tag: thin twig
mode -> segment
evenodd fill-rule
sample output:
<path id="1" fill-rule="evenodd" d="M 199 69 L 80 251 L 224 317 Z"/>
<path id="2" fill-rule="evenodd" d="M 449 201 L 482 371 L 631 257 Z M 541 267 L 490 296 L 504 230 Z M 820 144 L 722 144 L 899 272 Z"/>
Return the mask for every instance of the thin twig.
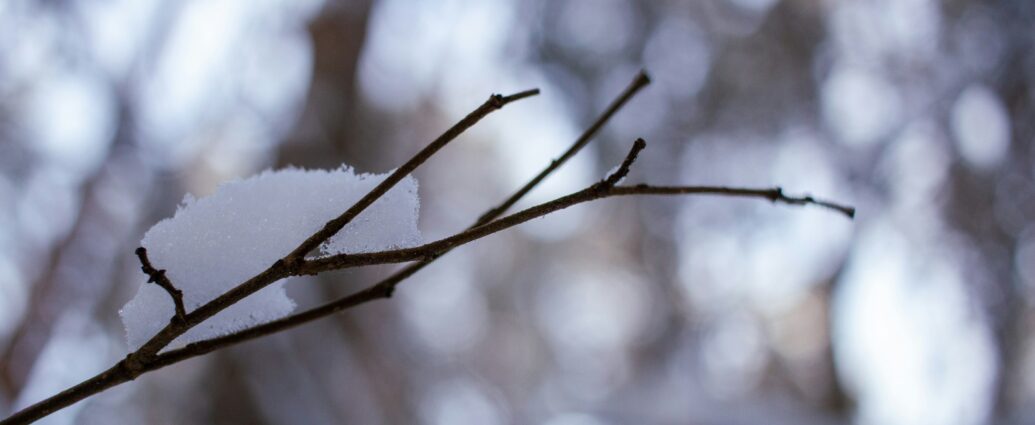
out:
<path id="1" fill-rule="evenodd" d="M 343 214 L 327 223 L 323 228 L 306 239 L 294 250 L 263 271 L 213 300 L 184 315 L 182 320 L 173 320 L 134 352 L 130 353 L 113 367 L 73 387 L 30 406 L 1 421 L 0 425 L 27 423 L 37 420 L 53 412 L 113 386 L 135 379 L 139 375 L 156 369 L 156 354 L 189 329 L 253 293 L 276 281 L 294 274 L 306 262 L 304 256 L 339 231 L 368 206 L 445 145 L 486 116 L 512 102 L 539 94 L 539 89 L 531 89 L 507 96 L 493 95 L 484 103 L 445 132 L 389 176 Z"/>
<path id="2" fill-rule="evenodd" d="M 738 188 L 715 186 L 653 186 L 641 184 L 633 186 L 621 186 L 613 188 L 611 196 L 638 195 L 699 195 L 703 194 L 727 196 L 764 198 L 772 202 L 798 206 L 815 205 L 841 213 L 850 219 L 854 219 L 856 210 L 854 207 L 848 206 L 825 200 L 818 199 L 808 195 L 799 197 L 787 196 L 780 187 L 761 189 Z"/>
<path id="3" fill-rule="evenodd" d="M 580 191 L 474 227 L 450 237 L 413 248 L 368 253 L 335 255 L 306 261 L 304 256 L 308 251 L 295 251 L 266 270 L 185 316 L 184 321 L 171 323 L 143 346 L 106 371 L 71 388 L 25 409 L 4 420 L 0 424 L 31 422 L 82 399 L 111 387 L 134 379 L 141 374 L 259 335 L 269 329 L 258 327 L 233 335 L 226 339 L 218 338 L 188 345 L 181 349 L 158 354 L 159 350 L 188 329 L 269 284 L 287 276 L 316 273 L 350 267 L 417 260 L 429 261 L 456 247 L 525 222 L 577 204 L 614 196 L 641 195 L 675 195 L 708 194 L 742 197 L 753 197 L 794 205 L 816 205 L 838 211 L 850 217 L 855 216 L 853 208 L 809 197 L 787 197 L 780 188 L 764 189 L 731 188 L 707 186 L 614 186 L 626 175 L 645 143 L 638 139 L 620 167 L 602 181 Z M 386 297 L 386 289 L 385 281 L 331 304 L 296 316 L 300 323 L 373 300 Z M 286 260 L 296 252 L 301 252 L 290 267 Z M 283 330 L 296 324 L 282 321 L 278 326 Z M 516 96 L 530 96 L 524 92 Z M 496 101 L 508 99 L 500 97 Z"/>
<path id="4" fill-rule="evenodd" d="M 641 70 L 619 96 L 615 98 L 605 110 L 561 156 L 554 160 L 543 170 L 498 206 L 490 209 L 480 217 L 472 227 L 476 227 L 497 218 L 509 209 L 548 176 L 565 163 L 582 149 L 610 119 L 620 109 L 636 94 L 650 83 L 650 79 L 646 71 Z"/>
<path id="5" fill-rule="evenodd" d="M 155 361 L 159 368 L 233 345 L 296 327 L 371 301 L 390 297 L 397 285 L 422 269 L 448 251 L 430 256 L 406 266 L 388 277 L 364 289 L 334 301 L 279 319 L 226 335 L 192 343 L 179 349 L 171 350 L 157 357 Z M 645 71 L 640 71 L 623 92 L 618 95 L 601 114 L 574 142 L 570 147 L 538 174 L 499 205 L 490 208 L 467 229 L 472 229 L 496 219 L 582 149 L 617 112 L 636 94 L 651 82 Z"/>
<path id="6" fill-rule="evenodd" d="M 397 169 L 351 207 L 339 216 L 327 222 L 323 228 L 311 236 L 302 243 L 285 258 L 285 262 L 290 266 L 298 263 L 304 256 L 334 235 L 350 222 L 364 210 L 382 196 L 395 185 L 457 136 L 492 112 L 500 109 L 509 103 L 525 98 L 539 94 L 539 89 L 532 89 L 508 96 L 494 94 L 482 105 L 453 126 L 404 164 Z"/>
<path id="7" fill-rule="evenodd" d="M 601 183 L 603 186 L 609 189 L 613 187 L 627 176 L 631 166 L 636 161 L 638 154 L 646 147 L 646 143 L 641 137 L 635 141 L 633 146 L 618 168 L 604 179 Z"/>
<path id="8" fill-rule="evenodd" d="M 837 211 L 850 218 L 854 218 L 854 208 L 816 199 L 810 196 L 802 197 L 787 197 L 779 187 L 763 189 L 718 187 L 714 186 L 680 186 L 662 187 L 643 184 L 632 186 L 611 186 L 609 182 L 620 180 L 645 144 L 642 140 L 638 140 L 618 170 L 603 181 L 582 190 L 507 216 L 443 239 L 415 247 L 375 252 L 333 255 L 307 261 L 297 272 L 301 275 L 312 275 L 328 271 L 363 266 L 395 263 L 419 260 L 440 254 L 453 248 L 525 222 L 574 205 L 608 197 L 635 195 L 677 195 L 706 194 L 741 197 L 753 197 L 793 205 L 815 205 Z"/>
<path id="9" fill-rule="evenodd" d="M 193 311 L 180 323 L 172 323 L 161 330 L 138 350 L 130 355 L 127 360 L 131 370 L 136 370 L 140 365 L 189 329 L 249 295 L 282 278 L 293 275 L 305 264 L 305 255 L 335 234 L 405 177 L 451 141 L 486 116 L 512 102 L 539 94 L 539 89 L 531 89 L 507 96 L 494 94 L 480 106 L 447 130 L 441 135 L 397 169 L 341 215 L 327 222 L 322 229 L 310 236 L 291 252 L 257 275 Z"/>
<path id="10" fill-rule="evenodd" d="M 175 287 L 165 274 L 166 270 L 163 269 L 159 270 L 153 267 L 148 258 L 146 249 L 143 247 L 138 247 L 135 252 L 141 264 L 141 270 L 149 276 L 148 283 L 155 283 L 164 289 L 171 297 L 174 303 L 175 309 L 175 314 L 171 320 L 176 320 L 181 322 L 185 321 L 186 312 L 183 302 L 183 296 L 182 291 Z"/>
<path id="11" fill-rule="evenodd" d="M 701 186 L 613 186 L 602 192 L 593 193 L 599 190 L 598 184 L 579 192 L 523 211 L 494 222 L 488 227 L 477 232 L 470 230 L 457 236 L 468 242 L 482 235 L 486 235 L 572 205 L 581 202 L 613 196 L 646 195 L 684 195 L 707 194 L 740 197 L 753 197 L 793 205 L 805 205 L 812 204 L 832 209 L 852 217 L 855 209 L 824 201 L 818 201 L 810 197 L 787 197 L 780 188 L 754 189 Z M 232 334 L 194 343 L 159 355 L 153 363 L 156 369 L 239 343 L 281 331 L 376 300 L 387 298 L 385 290 L 398 282 L 390 278 L 338 300 L 282 319 Z M 639 151 L 645 147 L 645 143 L 636 143 L 619 168 L 601 182 L 620 181 L 628 171 Z M 451 241 L 447 239 L 415 248 L 416 253 L 411 253 L 411 258 L 419 258 L 424 255 L 429 255 L 436 250 L 448 251 L 455 244 L 467 243 L 459 240 Z M 319 263 L 309 262 L 311 266 L 318 267 Z M 414 264 L 425 264 L 425 260 Z"/>

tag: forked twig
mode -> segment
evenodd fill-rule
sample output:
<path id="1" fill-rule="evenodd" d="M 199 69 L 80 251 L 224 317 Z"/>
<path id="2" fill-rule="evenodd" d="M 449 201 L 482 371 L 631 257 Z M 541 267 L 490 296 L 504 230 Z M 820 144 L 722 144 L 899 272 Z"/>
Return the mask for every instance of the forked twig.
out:
<path id="1" fill-rule="evenodd" d="M 134 353 L 130 354 L 125 361 L 130 371 L 134 372 L 140 368 L 142 363 L 152 357 L 176 338 L 191 328 L 251 294 L 282 278 L 293 275 L 306 263 L 305 255 L 339 231 L 405 177 L 455 138 L 486 116 L 512 102 L 539 94 L 539 89 L 531 89 L 507 96 L 495 94 L 477 108 L 447 130 L 392 173 L 341 215 L 327 222 L 321 229 L 310 236 L 291 252 L 260 273 L 193 311 L 181 323 L 172 323 L 161 330 Z"/>
<path id="2" fill-rule="evenodd" d="M 419 264 L 426 264 L 427 258 L 435 258 L 456 247 L 477 239 L 573 205 L 607 197 L 638 195 L 680 195 L 705 194 L 740 197 L 751 197 L 793 205 L 815 205 L 843 213 L 850 218 L 854 216 L 854 208 L 808 197 L 787 197 L 780 188 L 759 189 L 733 188 L 710 186 L 652 186 L 643 184 L 632 186 L 612 186 L 627 174 L 637 155 L 646 145 L 641 139 L 637 141 L 619 168 L 603 180 L 583 190 L 470 229 L 451 237 L 409 249 L 357 254 L 345 254 L 308 261 L 300 274 L 311 274 L 369 264 L 378 264 L 423 259 Z M 390 278 L 328 304 L 272 322 L 232 334 L 194 343 L 158 355 L 153 362 L 154 370 L 242 342 L 288 329 L 301 324 L 375 300 L 387 298 L 386 291 L 395 282 Z"/>
<path id="3" fill-rule="evenodd" d="M 493 95 L 484 103 L 451 127 L 389 176 L 340 216 L 330 221 L 319 231 L 310 236 L 291 252 L 263 271 L 213 300 L 184 315 L 182 320 L 173 320 L 135 351 L 107 370 L 73 387 L 30 406 L 1 421 L 0 425 L 32 422 L 96 393 L 134 379 L 142 373 L 153 370 L 157 353 L 178 337 L 193 327 L 247 296 L 275 282 L 296 272 L 305 262 L 304 256 L 346 225 L 361 212 L 444 146 L 486 116 L 510 103 L 539 94 L 539 89 L 531 89 L 507 96 Z"/>
<path id="4" fill-rule="evenodd" d="M 175 287 L 165 274 L 166 270 L 163 269 L 159 270 L 153 267 L 148 258 L 146 249 L 143 247 L 138 247 L 135 252 L 141 264 L 141 270 L 149 276 L 148 283 L 155 283 L 164 289 L 171 297 L 174 303 L 175 309 L 175 314 L 171 320 L 175 320 L 181 322 L 185 321 L 186 313 L 183 302 L 182 291 Z"/>
<path id="5" fill-rule="evenodd" d="M 501 218 L 496 218 L 584 145 L 610 115 L 649 80 L 642 73 L 627 90 L 571 149 L 500 206 L 490 210 L 468 229 L 452 236 L 416 247 L 378 252 L 335 255 L 307 260 L 304 256 L 339 231 L 367 207 L 447 143 L 486 115 L 512 101 L 536 94 L 537 89 L 508 96 L 495 95 L 403 165 L 354 205 L 301 243 L 297 248 L 262 272 L 188 314 L 180 315 L 182 299 L 176 316 L 183 319 L 174 320 L 140 348 L 106 371 L 54 396 L 27 408 L 4 420 L 0 424 L 31 422 L 93 394 L 134 379 L 141 374 L 239 342 L 282 330 L 373 300 L 387 298 L 398 283 L 435 259 L 456 247 L 528 221 L 577 204 L 614 196 L 710 194 L 743 197 L 753 197 L 794 205 L 816 205 L 838 211 L 850 217 L 854 216 L 854 208 L 808 197 L 787 197 L 780 188 L 755 189 L 702 186 L 618 186 L 646 144 L 642 139 L 637 140 L 619 167 L 601 181 L 582 190 Z M 190 344 L 182 348 L 162 353 L 158 351 L 192 327 L 256 291 L 282 278 L 366 265 L 415 261 L 419 261 L 383 281 L 335 302 L 267 324 L 226 336 Z M 164 274 L 150 266 L 142 247 L 138 252 L 145 270 L 156 282 L 165 281 L 175 290 Z"/>
<path id="6" fill-rule="evenodd" d="M 179 349 L 171 350 L 158 356 L 155 361 L 157 367 L 162 367 L 236 344 L 286 330 L 374 300 L 390 298 L 397 285 L 446 253 L 442 253 L 426 257 L 403 268 L 377 283 L 355 293 L 307 310 L 276 320 L 226 335 L 192 343 Z M 574 142 L 570 147 L 533 178 L 500 204 L 489 209 L 474 222 L 468 229 L 472 229 L 496 219 L 588 144 L 604 125 L 636 94 L 650 83 L 649 77 L 645 71 L 640 71 L 630 83 Z"/>

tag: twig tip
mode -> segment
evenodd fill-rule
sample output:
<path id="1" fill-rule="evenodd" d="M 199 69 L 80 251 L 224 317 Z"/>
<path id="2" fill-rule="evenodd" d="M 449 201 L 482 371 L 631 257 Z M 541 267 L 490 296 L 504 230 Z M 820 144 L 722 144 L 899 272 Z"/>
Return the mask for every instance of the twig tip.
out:
<path id="1" fill-rule="evenodd" d="M 501 107 L 506 104 L 515 101 L 529 97 L 535 96 L 540 94 L 540 89 L 536 88 L 523 91 L 513 94 L 507 96 L 503 96 L 498 94 L 494 95 L 494 99 L 500 104 L 499 107 Z"/>
<path id="2" fill-rule="evenodd" d="M 640 85 L 649 85 L 652 81 L 646 69 L 641 69 L 638 74 L 636 79 L 636 83 Z"/>

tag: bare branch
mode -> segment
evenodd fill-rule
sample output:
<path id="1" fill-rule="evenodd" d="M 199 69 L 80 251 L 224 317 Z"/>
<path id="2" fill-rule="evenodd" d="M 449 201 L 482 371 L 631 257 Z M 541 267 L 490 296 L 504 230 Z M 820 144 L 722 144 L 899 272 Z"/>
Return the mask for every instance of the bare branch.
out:
<path id="1" fill-rule="evenodd" d="M 340 216 L 331 220 L 320 230 L 309 237 L 290 253 L 257 275 L 198 308 L 186 316 L 182 322 L 172 323 L 161 330 L 128 358 L 130 366 L 136 367 L 138 362 L 151 357 L 184 332 L 247 296 L 282 278 L 297 274 L 298 270 L 306 263 L 304 256 L 339 231 L 366 208 L 382 196 L 403 178 L 470 127 L 492 112 L 500 109 L 509 103 L 538 94 L 538 88 L 507 96 L 491 95 L 488 100 L 446 131 L 396 170 Z"/>
<path id="2" fill-rule="evenodd" d="M 396 284 L 451 249 L 528 221 L 574 205 L 608 197 L 634 195 L 682 195 L 705 194 L 741 197 L 752 197 L 793 205 L 817 205 L 854 217 L 854 208 L 806 196 L 789 198 L 779 187 L 768 189 L 734 188 L 711 186 L 615 186 L 625 177 L 645 143 L 642 139 L 638 139 L 620 166 L 603 180 L 585 189 L 501 218 L 494 219 L 558 166 L 556 161 L 502 205 L 482 216 L 471 228 L 450 237 L 412 248 L 366 253 L 336 255 L 308 260 L 303 256 L 332 235 L 450 140 L 493 110 L 500 108 L 508 102 L 530 96 L 538 92 L 533 90 L 505 97 L 496 95 L 418 154 L 355 205 L 305 241 L 295 250 L 262 272 L 178 320 L 174 320 L 140 348 L 106 371 L 54 396 L 29 407 L 0 422 L 4 424 L 30 422 L 108 388 L 134 379 L 141 374 L 240 342 L 279 331 L 374 300 L 388 297 Z M 226 336 L 190 344 L 183 348 L 159 354 L 160 350 L 185 331 L 245 297 L 280 279 L 293 275 L 310 274 L 364 265 L 394 263 L 421 260 L 390 278 L 335 302 L 267 324 Z M 142 248 L 138 252 L 145 272 L 156 282 L 166 281 L 169 288 L 175 289 L 162 272 L 151 267 Z M 565 160 L 584 143 L 581 138 L 559 161 Z M 630 96 L 638 86 L 635 82 L 626 93 Z M 608 109 L 607 116 L 615 111 Z"/>
<path id="3" fill-rule="evenodd" d="M 175 287 L 165 274 L 166 270 L 162 269 L 158 270 L 153 267 L 148 259 L 145 247 L 138 247 L 135 252 L 141 264 L 141 270 L 149 276 L 148 283 L 154 283 L 160 286 L 169 294 L 173 301 L 175 308 L 175 316 L 171 319 L 182 322 L 185 321 L 186 312 L 184 306 L 182 296 L 182 291 Z"/>
<path id="4" fill-rule="evenodd" d="M 608 188 L 612 188 L 619 182 L 625 178 L 629 171 L 631 166 L 636 161 L 638 154 L 646 147 L 646 143 L 642 138 L 635 140 L 634 144 L 623 161 L 616 170 L 605 178 L 601 183 Z"/>
<path id="5" fill-rule="evenodd" d="M 753 197 L 794 205 L 804 205 L 813 204 L 833 209 L 852 217 L 855 209 L 824 201 L 818 201 L 810 197 L 796 198 L 785 196 L 780 188 L 764 189 L 751 189 L 705 186 L 659 186 L 637 185 L 633 186 L 614 186 L 594 195 L 594 187 L 523 211 L 495 222 L 478 232 L 473 231 L 475 226 L 449 240 L 449 238 L 412 249 L 408 254 L 395 251 L 394 255 L 413 258 L 437 258 L 434 253 L 438 248 L 447 252 L 454 246 L 462 244 L 460 240 L 477 238 L 578 203 L 610 196 L 649 195 L 682 195 L 705 194 L 742 197 Z M 378 283 L 333 302 L 265 324 L 232 334 L 190 344 L 182 348 L 163 353 L 155 358 L 154 365 L 159 368 L 239 343 L 292 328 L 299 325 L 376 300 L 389 297 L 386 293 L 400 281 L 415 273 L 414 267 L 426 265 L 430 260 L 425 259 Z M 636 156 L 646 145 L 642 140 L 638 140 L 620 167 L 605 180 L 620 181 L 635 160 Z M 314 267 L 320 266 L 317 260 L 308 264 Z M 370 253 L 375 255 L 384 253 Z"/>
<path id="6" fill-rule="evenodd" d="M 636 94 L 650 83 L 650 79 L 646 72 L 641 70 L 625 90 L 614 99 L 605 110 L 561 156 L 554 160 L 543 170 L 501 204 L 489 210 L 481 216 L 472 227 L 486 223 L 500 216 L 510 208 L 543 180 L 566 162 L 583 148 L 610 119 L 619 110 Z"/>
<path id="7" fill-rule="evenodd" d="M 645 185 L 627 186 L 610 186 L 609 182 L 617 180 L 628 171 L 628 167 L 635 159 L 637 153 L 645 145 L 637 143 L 619 169 L 605 180 L 585 189 L 521 211 L 443 239 L 416 247 L 376 252 L 333 255 L 308 261 L 298 270 L 298 274 L 312 275 L 328 271 L 362 266 L 395 263 L 425 259 L 442 253 L 459 246 L 528 221 L 571 206 L 608 197 L 634 195 L 679 195 L 708 194 L 739 197 L 753 197 L 793 205 L 817 205 L 843 213 L 850 218 L 854 216 L 854 208 L 843 206 L 826 201 L 818 201 L 811 197 L 786 197 L 780 188 L 760 189 L 707 186 L 684 186 L 662 187 Z"/>
<path id="8" fill-rule="evenodd" d="M 484 103 L 445 132 L 389 176 L 340 216 L 330 221 L 320 230 L 309 237 L 290 253 L 260 273 L 191 312 L 183 316 L 182 320 L 173 320 L 139 348 L 110 369 L 71 388 L 28 407 L 1 421 L 0 425 L 31 422 L 108 388 L 134 379 L 141 374 L 155 369 L 156 354 L 183 333 L 238 301 L 280 279 L 296 274 L 298 269 L 306 262 L 304 256 L 339 231 L 361 212 L 444 146 L 486 116 L 512 102 L 539 94 L 538 88 L 506 96 L 493 95 Z"/>
<path id="9" fill-rule="evenodd" d="M 406 266 L 383 280 L 362 290 L 329 303 L 270 322 L 230 334 L 190 344 L 182 348 L 169 351 L 155 358 L 155 363 L 161 367 L 201 355 L 242 342 L 283 331 L 373 300 L 391 297 L 397 285 L 446 253 L 442 252 Z M 649 84 L 650 80 L 645 71 L 640 71 L 631 82 L 561 156 L 554 160 L 542 171 L 499 205 L 489 209 L 467 229 L 472 229 L 497 218 L 582 149 L 599 131 L 632 97 Z"/>
<path id="10" fill-rule="evenodd" d="M 811 196 L 794 197 L 786 196 L 780 187 L 761 189 L 735 188 L 716 186 L 651 186 L 643 184 L 634 186 L 617 186 L 611 192 L 611 196 L 640 195 L 714 195 L 740 197 L 752 197 L 763 198 L 775 203 L 780 203 L 799 206 L 814 205 L 829 209 L 843 214 L 850 219 L 855 219 L 855 207 L 843 205 L 829 201 L 817 199 Z"/>
<path id="11" fill-rule="evenodd" d="M 492 112 L 500 109 L 512 102 L 539 94 L 539 89 L 531 89 L 508 96 L 492 95 L 486 102 L 450 128 L 408 161 L 398 168 L 384 180 L 346 211 L 339 216 L 327 222 L 323 228 L 309 237 L 303 242 L 285 258 L 285 262 L 290 266 L 304 259 L 305 255 L 327 240 L 343 228 L 363 211 L 409 174 L 443 147 L 473 125 Z"/>

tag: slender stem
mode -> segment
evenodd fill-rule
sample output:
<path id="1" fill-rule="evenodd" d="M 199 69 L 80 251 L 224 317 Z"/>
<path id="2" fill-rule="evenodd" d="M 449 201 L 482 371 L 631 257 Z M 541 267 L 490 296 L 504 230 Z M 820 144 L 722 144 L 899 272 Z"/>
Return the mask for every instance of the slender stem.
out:
<path id="1" fill-rule="evenodd" d="M 299 273 L 315 273 L 362 265 L 404 261 L 422 258 L 447 251 L 455 247 L 574 205 L 610 197 L 636 195 L 682 195 L 705 194 L 739 197 L 753 197 L 793 205 L 816 205 L 832 209 L 851 217 L 855 209 L 829 202 L 816 200 L 810 197 L 787 197 L 780 188 L 759 189 L 706 186 L 610 186 L 607 182 L 614 179 L 610 178 L 575 193 L 535 206 L 439 241 L 408 249 L 329 257 L 306 262 Z M 30 422 L 98 392 L 133 379 L 140 374 L 148 372 L 237 343 L 293 327 L 305 322 L 385 297 L 384 292 L 386 285 L 382 282 L 333 303 L 292 316 L 290 320 L 282 320 L 226 336 L 198 342 L 154 356 L 135 369 L 124 360 L 111 369 L 87 381 L 22 411 L 0 423 L 9 424 Z"/>
<path id="2" fill-rule="evenodd" d="M 113 386 L 135 379 L 139 375 L 160 367 L 155 363 L 157 353 L 189 329 L 253 293 L 282 278 L 297 274 L 300 267 L 306 262 L 304 256 L 339 231 L 367 207 L 373 203 L 411 172 L 451 141 L 486 116 L 512 102 L 539 94 L 539 89 L 531 89 L 507 96 L 493 95 L 484 103 L 445 132 L 389 176 L 340 216 L 326 223 L 324 227 L 302 242 L 296 249 L 257 275 L 191 312 L 181 316 L 178 308 L 177 317 L 139 348 L 108 370 L 71 388 L 28 407 L 1 421 L 0 425 L 32 422 L 53 412 Z M 152 278 L 164 278 L 164 273 L 155 269 L 154 274 L 148 273 Z M 146 252 L 137 251 L 143 263 L 146 259 Z M 161 285 L 167 289 L 176 289 L 165 279 L 169 286 Z M 171 292 L 175 302 L 177 297 Z"/>
<path id="3" fill-rule="evenodd" d="M 619 96 L 614 99 L 605 110 L 560 157 L 554 160 L 543 170 L 501 204 L 490 209 L 479 218 L 473 227 L 486 223 L 498 217 L 504 213 L 548 176 L 565 163 L 585 146 L 611 118 L 619 110 L 636 94 L 650 83 L 650 79 L 646 72 L 641 70 Z"/>
<path id="4" fill-rule="evenodd" d="M 155 362 L 164 365 L 171 364 L 243 342 L 286 330 L 359 305 L 371 301 L 390 297 L 398 284 L 419 271 L 448 251 L 435 254 L 413 263 L 403 268 L 377 283 L 347 296 L 308 310 L 230 334 L 193 343 L 179 349 L 171 350 L 155 359 Z M 537 175 L 500 204 L 487 210 L 468 230 L 482 225 L 496 219 L 588 144 L 604 125 L 636 94 L 651 82 L 645 71 L 640 71 L 629 84 L 576 140 L 571 146 Z"/>
<path id="5" fill-rule="evenodd" d="M 125 371 L 123 362 L 119 362 L 114 366 L 103 372 L 55 395 L 24 409 L 1 421 L 0 425 L 27 424 L 40 419 L 87 397 L 126 382 L 132 379 Z"/>
<path id="6" fill-rule="evenodd" d="M 661 187 L 645 185 L 627 186 L 611 186 L 613 179 L 617 176 L 613 174 L 606 180 L 585 189 L 521 211 L 443 239 L 415 247 L 377 252 L 333 255 L 308 261 L 299 270 L 299 274 L 316 274 L 328 271 L 362 266 L 395 263 L 425 259 L 442 253 L 456 247 L 528 221 L 571 206 L 599 199 L 617 196 L 640 195 L 681 195 L 704 194 L 739 197 L 752 197 L 792 205 L 816 205 L 837 211 L 851 218 L 854 214 L 854 208 L 814 199 L 810 196 L 800 197 L 790 197 L 785 195 L 781 188 L 735 188 L 711 186 L 675 186 Z"/>
<path id="7" fill-rule="evenodd" d="M 398 280 L 388 279 L 340 300 L 264 326 L 257 327 L 223 337 L 190 344 L 183 348 L 158 354 L 159 350 L 191 327 L 271 283 L 291 275 L 310 274 L 356 266 L 418 260 L 425 264 L 456 247 L 528 221 L 577 204 L 615 196 L 642 195 L 683 195 L 706 194 L 726 196 L 759 198 L 791 205 L 816 205 L 843 213 L 850 218 L 854 216 L 854 208 L 810 197 L 788 197 L 779 187 L 766 189 L 736 188 L 709 186 L 616 186 L 628 172 L 645 143 L 638 139 L 619 168 L 603 180 L 585 189 L 495 220 L 483 222 L 485 216 L 469 229 L 453 236 L 413 248 L 369 253 L 335 255 L 311 260 L 303 259 L 308 250 L 301 251 L 311 239 L 331 227 L 331 223 L 290 254 L 256 276 L 185 316 L 183 321 L 173 321 L 143 346 L 109 369 L 71 388 L 27 408 L 2 421 L 0 425 L 31 422 L 96 393 L 134 379 L 141 374 L 236 343 L 292 327 L 329 314 L 389 296 L 394 285 L 414 272 L 397 274 Z M 531 96 L 534 92 L 530 91 L 507 97 L 494 97 L 486 104 Z M 310 248 L 314 248 L 331 236 L 333 232 Z M 391 188 L 389 184 L 380 194 Z"/>
<path id="8" fill-rule="evenodd" d="M 575 204 L 607 197 L 638 195 L 713 195 L 756 198 L 793 205 L 816 205 L 837 211 L 851 217 L 855 214 L 853 208 L 815 199 L 811 197 L 787 197 L 780 188 L 754 189 L 711 186 L 609 186 L 607 182 L 618 182 L 625 175 L 643 144 L 637 143 L 621 166 L 605 180 L 582 191 L 533 207 L 483 226 L 475 226 L 458 235 L 408 250 L 369 254 L 374 255 L 385 254 L 390 257 L 408 257 L 434 256 L 436 251 L 446 252 L 453 247 Z M 335 301 L 288 317 L 232 334 L 190 344 L 182 348 L 169 351 L 158 356 L 153 363 L 159 368 L 239 343 L 281 331 L 376 300 L 387 298 L 392 287 L 413 273 L 397 273 L 383 281 Z M 330 264 L 323 264 L 316 260 L 308 262 L 307 266 L 332 268 Z M 427 260 L 414 264 L 427 264 Z"/>
<path id="9" fill-rule="evenodd" d="M 159 270 L 153 267 L 148 258 L 145 247 L 138 247 L 135 252 L 141 264 L 141 270 L 150 277 L 147 283 L 155 283 L 164 289 L 170 296 L 174 302 L 175 314 L 172 320 L 185 321 L 186 313 L 182 297 L 182 291 L 175 287 L 165 274 L 166 270 L 163 269 Z"/>
<path id="10" fill-rule="evenodd" d="M 127 361 L 131 370 L 141 369 L 147 360 L 189 329 L 249 295 L 282 278 L 297 274 L 298 269 L 305 263 L 305 255 L 335 234 L 400 181 L 451 141 L 486 116 L 512 102 L 539 94 L 539 89 L 531 89 L 507 96 L 494 94 L 480 106 L 447 130 L 441 135 L 397 169 L 341 215 L 327 222 L 323 228 L 309 237 L 290 253 L 257 275 L 198 308 L 189 314 L 181 321 L 170 323 L 149 340 L 138 350 L 130 355 Z"/>
<path id="11" fill-rule="evenodd" d="M 303 242 L 285 258 L 287 263 L 291 263 L 303 260 L 305 255 L 334 235 L 405 177 L 447 144 L 490 113 L 500 109 L 509 103 L 538 94 L 539 89 L 532 89 L 508 96 L 492 95 L 485 103 L 469 114 L 397 169 L 351 207 L 339 216 L 327 222 L 323 228 L 312 235 Z"/>

